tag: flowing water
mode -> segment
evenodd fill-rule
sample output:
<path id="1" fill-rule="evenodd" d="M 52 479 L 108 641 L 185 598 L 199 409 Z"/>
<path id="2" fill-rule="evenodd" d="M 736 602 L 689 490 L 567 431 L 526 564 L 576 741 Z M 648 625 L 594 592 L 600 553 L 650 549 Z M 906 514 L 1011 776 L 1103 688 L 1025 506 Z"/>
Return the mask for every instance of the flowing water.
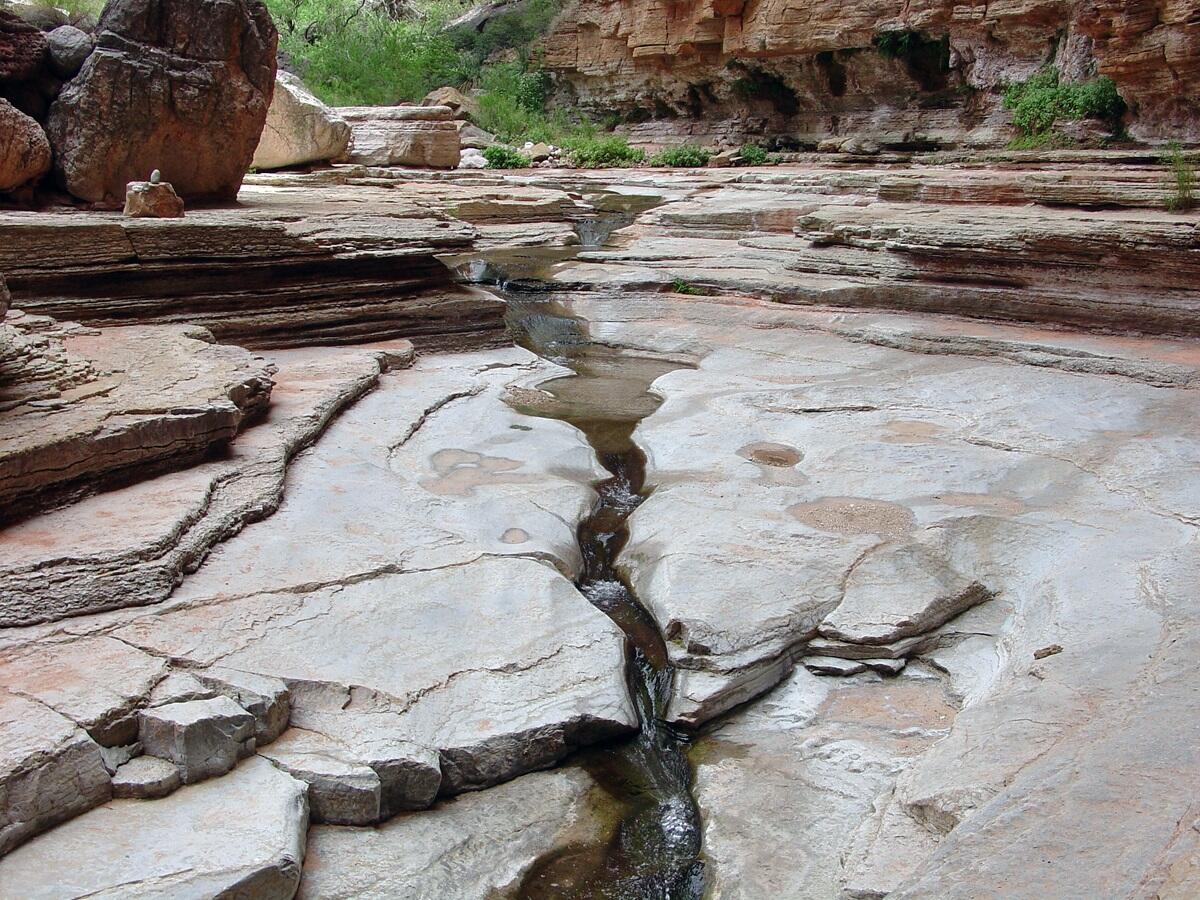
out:
<path id="1" fill-rule="evenodd" d="M 510 324 L 519 343 L 543 357 L 571 368 L 574 374 L 549 380 L 539 386 L 548 398 L 522 411 L 568 422 L 583 433 L 609 476 L 596 485 L 597 501 L 576 532 L 584 563 L 577 587 L 621 628 L 627 637 L 627 681 L 638 712 L 640 731 L 633 740 L 584 753 L 582 760 L 604 789 L 618 801 L 621 813 L 609 841 L 594 845 L 569 847 L 540 861 L 525 879 L 519 896 L 533 900 L 556 898 L 609 898 L 619 900 L 699 900 L 704 888 L 700 815 L 691 792 L 692 775 L 686 752 L 689 737 L 663 722 L 674 676 L 659 626 L 639 601 L 619 567 L 619 556 L 628 538 L 628 518 L 647 495 L 644 454 L 632 438 L 638 423 L 661 404 L 649 387 L 660 375 L 680 367 L 678 363 L 626 354 L 589 343 L 584 325 L 555 303 L 509 293 Z"/>

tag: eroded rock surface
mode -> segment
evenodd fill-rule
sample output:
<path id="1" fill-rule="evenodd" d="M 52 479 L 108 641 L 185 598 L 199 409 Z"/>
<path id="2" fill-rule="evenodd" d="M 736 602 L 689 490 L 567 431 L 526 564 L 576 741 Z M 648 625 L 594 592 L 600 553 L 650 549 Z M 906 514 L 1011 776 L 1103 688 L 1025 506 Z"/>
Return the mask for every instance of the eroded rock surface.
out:
<path id="1" fill-rule="evenodd" d="M 345 156 L 347 162 L 374 166 L 398 166 L 443 168 L 452 169 L 458 166 L 460 153 L 459 133 L 451 108 L 443 106 L 396 106 L 392 107 L 339 107 L 336 112 L 350 124 L 353 134 L 352 143 Z"/>
<path id="2" fill-rule="evenodd" d="M 376 829 L 317 827 L 311 831 L 299 898 L 381 898 L 402 897 L 453 900 L 493 896 L 510 896 L 539 859 L 552 852 L 592 838 L 605 824 L 589 796 L 599 789 L 581 769 L 569 768 L 552 772 L 531 774 L 481 793 L 463 795 L 426 812 L 400 817 Z"/>
<path id="3" fill-rule="evenodd" d="M 774 311 L 755 303 L 690 299 L 687 321 L 668 324 L 652 304 L 625 299 L 577 303 L 594 336 L 608 343 L 700 357 L 698 368 L 676 370 L 655 382 L 666 402 L 637 429 L 657 489 L 635 514 L 625 562 L 640 597 L 663 623 L 678 673 L 675 718 L 702 722 L 783 678 L 798 655 L 925 659 L 949 674 L 950 691 L 964 704 L 943 739 L 907 758 L 891 789 L 881 781 L 870 819 L 852 839 L 842 824 L 846 863 L 820 862 L 854 896 L 988 895 L 982 887 L 1065 879 L 1072 893 L 1103 891 L 1108 883 L 1182 885 L 1182 848 L 1174 830 L 1188 801 L 1166 796 L 1162 772 L 1194 770 L 1193 754 L 1169 748 L 1195 718 L 1175 689 L 1195 659 L 1176 629 L 1193 614 L 1181 586 L 1197 563 L 1194 478 L 1182 477 L 1200 467 L 1200 435 L 1189 412 L 1194 386 L 1161 387 L 1161 365 L 1194 359 L 1188 344 L 1062 335 L 914 319 Z M 1180 721 L 1160 725 L 1167 743 L 1135 764 L 1147 777 L 1131 788 L 1128 741 L 1134 707 L 1156 720 L 1170 706 Z M 1105 856 L 1121 817 L 1098 813 L 1073 816 L 1060 797 L 1075 796 L 1084 810 L 1100 795 L 1126 797 L 1146 824 L 1126 834 L 1119 859 Z M 973 595 L 972 583 L 986 587 L 989 599 L 945 621 Z M 857 781 L 853 766 L 844 760 L 833 768 Z M 1079 373 L 1081 357 L 1103 375 Z M 931 352 L 933 333 L 951 353 Z M 744 448 L 770 445 L 765 457 Z M 1030 852 L 1009 853 L 1013 840 Z"/>
<path id="4" fill-rule="evenodd" d="M 8 191 L 35 180 L 50 170 L 51 152 L 47 137 L 38 122 L 23 113 L 6 100 L 0 97 L 0 192 Z"/>
<path id="5" fill-rule="evenodd" d="M 244 424 L 262 415 L 270 399 L 272 366 L 240 348 L 217 345 L 203 329 L 180 327 L 133 327 L 96 332 L 27 317 L 18 337 L 26 349 L 25 365 L 11 376 L 17 385 L 0 407 L 0 498 L 8 517 L 18 512 L 22 504 L 40 493 L 87 486 L 134 468 L 144 472 L 176 460 L 191 460 L 212 446 L 229 441 Z M 0 620 L 11 623 L 20 619 L 10 610 Z"/>
<path id="6" fill-rule="evenodd" d="M 228 776 L 184 788 L 161 800 L 114 800 L 38 838 L 0 860 L 0 896 L 7 898 L 99 897 L 238 896 L 286 900 L 295 894 L 304 855 L 308 815 L 304 785 L 262 760 L 247 760 Z"/>

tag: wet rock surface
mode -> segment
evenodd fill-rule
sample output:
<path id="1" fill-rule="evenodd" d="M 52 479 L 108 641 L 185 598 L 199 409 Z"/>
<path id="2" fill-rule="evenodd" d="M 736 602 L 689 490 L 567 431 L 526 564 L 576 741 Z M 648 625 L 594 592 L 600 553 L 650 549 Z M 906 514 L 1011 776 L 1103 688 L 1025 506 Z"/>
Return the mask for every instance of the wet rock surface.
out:
<path id="1" fill-rule="evenodd" d="M 15 607 L 51 610 L 40 623 L 0 629 L 0 791 L 11 798 L 0 821 L 0 896 L 148 895 L 158 891 L 299 896 L 585 896 L 593 873 L 651 847 L 695 863 L 688 887 L 723 897 L 1001 896 L 1045 892 L 1189 895 L 1194 884 L 1188 784 L 1200 774 L 1193 748 L 1198 434 L 1194 413 L 1200 359 L 1191 340 L 1118 336 L 918 314 L 899 291 L 886 301 L 909 312 L 800 307 L 770 300 L 776 283 L 807 291 L 810 266 L 855 264 L 863 286 L 903 283 L 887 245 L 916 239 L 943 262 L 941 289 L 961 312 L 981 313 L 980 298 L 953 298 L 981 264 L 942 225 L 1007 229 L 1004 205 L 1046 189 L 1025 212 L 1038 241 L 988 260 L 1003 272 L 1014 254 L 1103 246 L 1117 222 L 1145 258 L 1189 265 L 1191 217 L 1152 214 L 1156 173 L 1077 159 L 1020 180 L 998 165 L 610 173 L 402 173 L 362 168 L 256 177 L 245 195 L 295 211 L 295 194 L 315 190 L 336 217 L 360 197 L 373 213 L 339 220 L 322 240 L 370 243 L 416 210 L 463 236 L 442 245 L 455 270 L 544 311 L 521 320 L 544 358 L 516 348 L 418 356 L 405 344 L 275 351 L 271 405 L 215 459 L 108 489 L 0 530 L 1 580 Z M 1148 324 L 1189 333 L 1194 291 L 1184 277 L 1144 291 L 1129 247 L 1113 254 L 1112 291 L 1084 255 L 1057 270 L 1059 306 L 1095 326 L 1121 290 L 1142 300 Z M 632 587 L 676 677 L 649 680 L 662 704 L 635 710 L 625 634 L 604 614 Z M 60 392 L 95 379 L 94 367 L 49 341 L 31 348 L 21 315 L 2 370 Z M 809 239 L 794 270 L 771 250 L 815 214 L 838 224 Z M 586 336 L 597 355 L 581 379 L 558 363 Z M 1088 177 L 1114 208 L 1080 229 Z M 688 804 L 702 815 L 703 846 L 685 825 Z M 589 421 L 619 406 L 625 431 Z M 47 859 L 80 861 L 54 884 Z M 647 768 L 611 766 L 611 758 L 641 753 Z M 667 772 L 688 746 L 693 770 Z M 606 220 L 614 195 L 638 198 Z M 203 781 L 179 786 L 195 759 Z M 462 257 L 473 233 L 485 256 Z"/>

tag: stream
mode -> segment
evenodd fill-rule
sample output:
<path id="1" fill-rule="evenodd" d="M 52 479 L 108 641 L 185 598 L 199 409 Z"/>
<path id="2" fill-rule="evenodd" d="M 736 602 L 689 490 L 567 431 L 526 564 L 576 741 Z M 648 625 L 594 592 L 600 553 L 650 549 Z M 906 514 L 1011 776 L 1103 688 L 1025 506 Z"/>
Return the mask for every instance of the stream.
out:
<path id="1" fill-rule="evenodd" d="M 584 566 L 576 587 L 598 608 L 607 614 L 626 634 L 626 678 L 639 716 L 640 732 L 631 741 L 582 753 L 583 764 L 622 809 L 610 840 L 593 846 L 571 847 L 540 861 L 526 877 L 518 896 L 532 900 L 560 898 L 644 898 L 648 900 L 700 900 L 704 887 L 700 814 L 691 792 L 692 774 L 686 752 L 690 738 L 662 721 L 671 696 L 674 675 L 659 626 L 639 601 L 620 569 L 618 558 L 628 538 L 628 518 L 649 493 L 645 480 L 646 458 L 632 437 L 638 424 L 662 403 L 649 387 L 660 376 L 681 366 L 677 363 L 624 353 L 589 343 L 583 322 L 570 316 L 559 303 L 508 293 L 510 326 L 518 343 L 545 358 L 573 370 L 574 374 L 545 381 L 538 388 L 553 399 L 521 411 L 568 422 L 584 435 L 609 476 L 596 484 L 597 501 L 576 532 Z"/>
<path id="2" fill-rule="evenodd" d="M 571 246 L 515 248 L 444 260 L 464 282 L 488 286 L 508 302 L 507 321 L 514 343 L 573 372 L 539 384 L 536 402 L 512 401 L 522 413 L 565 421 L 582 432 L 608 476 L 594 485 L 598 498 L 575 532 L 584 566 L 576 584 L 581 593 L 620 627 L 626 638 L 626 680 L 637 711 L 640 729 L 632 739 L 583 751 L 574 758 L 595 778 L 616 811 L 610 832 L 591 843 L 570 845 L 539 860 L 522 881 L 517 897 L 532 900 L 701 900 L 705 885 L 700 813 L 692 793 L 693 773 L 686 753 L 692 738 L 663 721 L 675 679 L 659 624 L 640 602 L 621 569 L 618 559 L 628 539 L 628 518 L 648 495 L 645 455 L 633 439 L 638 423 L 654 412 L 663 401 L 650 388 L 658 377 L 681 367 L 680 363 L 605 347 L 589 340 L 585 321 L 573 315 L 548 292 L 555 265 L 604 244 L 612 233 L 662 201 L 656 197 L 602 192 L 587 197 L 596 213 L 574 222 L 580 243 Z"/>

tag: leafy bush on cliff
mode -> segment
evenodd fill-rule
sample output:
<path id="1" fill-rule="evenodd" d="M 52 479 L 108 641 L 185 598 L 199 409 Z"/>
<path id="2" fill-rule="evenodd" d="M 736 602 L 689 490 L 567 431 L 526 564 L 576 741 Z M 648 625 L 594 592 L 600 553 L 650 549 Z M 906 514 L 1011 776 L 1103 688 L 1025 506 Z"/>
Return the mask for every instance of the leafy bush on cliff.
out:
<path id="1" fill-rule="evenodd" d="M 528 168 L 531 164 L 531 158 L 511 148 L 500 145 L 494 145 L 486 148 L 482 151 L 489 168 L 498 169 L 509 169 Z"/>
<path id="2" fill-rule="evenodd" d="M 1163 159 L 1170 172 L 1167 183 L 1170 194 L 1166 201 L 1166 208 L 1171 211 L 1187 211 L 1195 206 L 1195 168 L 1192 162 L 1184 153 L 1179 143 L 1172 143 Z"/>
<path id="3" fill-rule="evenodd" d="M 644 162 L 646 158 L 645 151 L 630 146 L 625 138 L 615 135 L 599 137 L 576 136 L 563 142 L 570 164 L 580 168 L 606 168 L 635 166 Z"/>
<path id="4" fill-rule="evenodd" d="M 713 154 L 708 150 L 694 145 L 681 145 L 666 149 L 651 157 L 650 165 L 660 167 L 692 168 L 706 166 Z"/>
<path id="5" fill-rule="evenodd" d="M 1012 112 L 1015 125 L 1025 136 L 1049 132 L 1058 120 L 1096 119 L 1108 122 L 1115 130 L 1126 107 L 1111 78 L 1101 77 L 1074 84 L 1060 84 L 1058 73 L 1052 69 L 1044 69 L 1026 81 L 1007 85 L 1003 97 L 1004 106 Z"/>

